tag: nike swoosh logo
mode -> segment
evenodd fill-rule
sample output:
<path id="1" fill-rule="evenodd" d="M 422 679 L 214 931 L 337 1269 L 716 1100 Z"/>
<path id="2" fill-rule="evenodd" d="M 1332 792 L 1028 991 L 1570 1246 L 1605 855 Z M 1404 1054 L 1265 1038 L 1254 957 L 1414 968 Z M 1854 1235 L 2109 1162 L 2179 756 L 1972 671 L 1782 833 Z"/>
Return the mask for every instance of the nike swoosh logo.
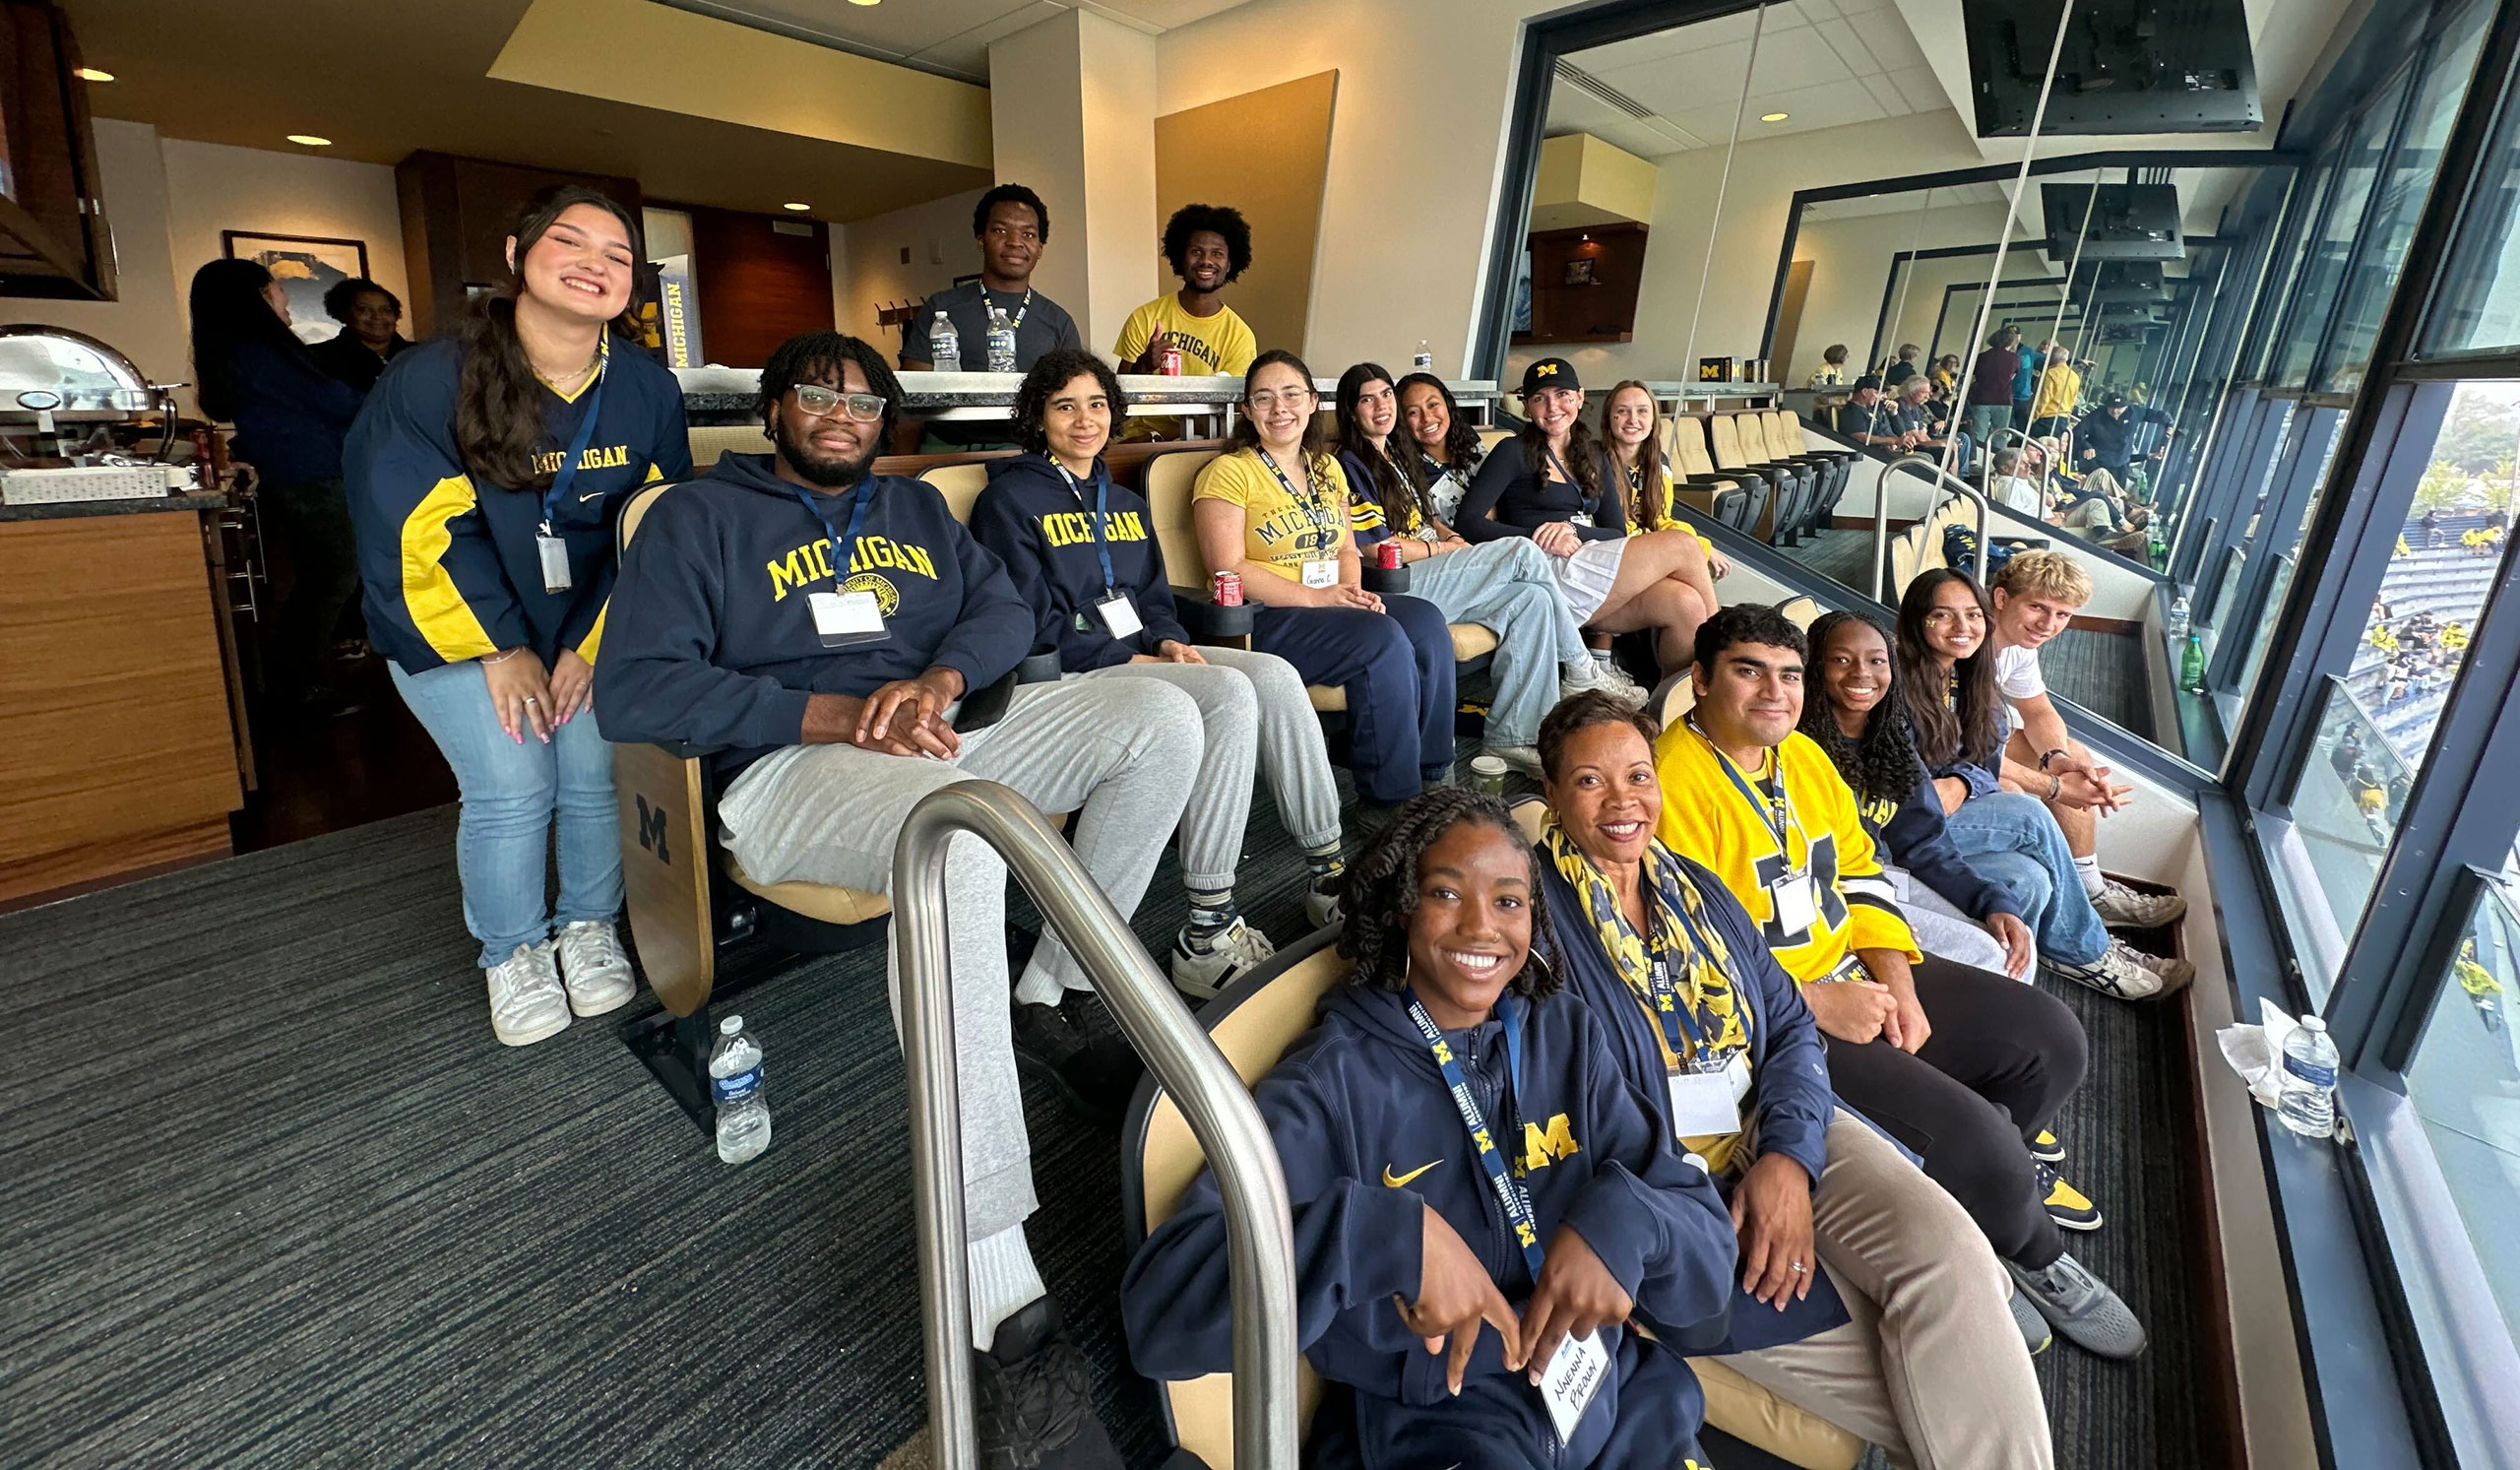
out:
<path id="1" fill-rule="evenodd" d="M 1397 1188 L 1402 1187 L 1443 1162 L 1438 1159 L 1406 1174 L 1395 1176 L 1387 1164 L 1382 1173 L 1382 1182 L 1388 1187 Z"/>
<path id="2" fill-rule="evenodd" d="M 579 503 L 601 497 L 609 491 L 599 491 L 582 494 L 578 498 Z"/>

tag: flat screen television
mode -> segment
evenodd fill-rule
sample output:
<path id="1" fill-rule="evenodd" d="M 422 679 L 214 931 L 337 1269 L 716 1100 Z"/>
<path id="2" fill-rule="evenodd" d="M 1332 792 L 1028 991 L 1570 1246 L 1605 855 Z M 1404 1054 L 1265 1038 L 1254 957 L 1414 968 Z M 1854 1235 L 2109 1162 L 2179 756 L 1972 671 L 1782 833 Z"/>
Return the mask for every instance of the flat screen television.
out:
<path id="1" fill-rule="evenodd" d="M 2095 201 L 2091 183 L 2043 182 L 2040 187 L 2047 241 L 2044 249 L 2052 262 L 2062 265 L 2076 258 L 2077 237 L 2081 237 L 2080 260 L 2090 262 L 2180 260 L 2184 255 L 2177 191 L 2173 184 L 2101 184 Z"/>
<path id="2" fill-rule="evenodd" d="M 2242 0 L 2077 0 L 2041 128 L 2043 136 L 2085 136 L 2251 130 L 2264 120 Z M 2064 0 L 1961 0 L 1980 138 L 2028 136 Z"/>

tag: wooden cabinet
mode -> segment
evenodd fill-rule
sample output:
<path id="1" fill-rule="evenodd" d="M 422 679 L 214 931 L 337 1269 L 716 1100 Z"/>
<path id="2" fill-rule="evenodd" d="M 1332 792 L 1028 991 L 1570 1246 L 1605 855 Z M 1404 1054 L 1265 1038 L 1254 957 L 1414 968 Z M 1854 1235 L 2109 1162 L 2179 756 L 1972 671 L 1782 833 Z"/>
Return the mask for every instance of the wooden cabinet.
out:
<path id="1" fill-rule="evenodd" d="M 1530 330 L 1512 334 L 1517 345 L 1623 343 L 1632 339 L 1649 230 L 1642 224 L 1614 224 L 1531 233 L 1527 238 L 1532 270 Z"/>
<path id="2" fill-rule="evenodd" d="M 508 279 L 503 245 L 521 208 L 538 191 L 553 184 L 574 183 L 596 188 L 627 208 L 635 220 L 643 204 L 637 179 L 574 173 L 424 151 L 409 155 L 396 168 L 414 339 L 449 330 L 460 317 L 471 290 L 492 288 Z"/>
<path id="3" fill-rule="evenodd" d="M 798 332 L 831 330 L 835 326 L 832 267 L 826 226 L 820 221 L 774 217 L 694 206 L 679 206 L 691 215 L 697 303 L 708 359 L 734 366 L 762 366 L 780 344 Z"/>
<path id="4" fill-rule="evenodd" d="M 73 74 L 82 61 L 64 14 L 44 0 L 0 0 L 0 295 L 107 300 L 115 297 L 113 254 L 84 83 Z"/>

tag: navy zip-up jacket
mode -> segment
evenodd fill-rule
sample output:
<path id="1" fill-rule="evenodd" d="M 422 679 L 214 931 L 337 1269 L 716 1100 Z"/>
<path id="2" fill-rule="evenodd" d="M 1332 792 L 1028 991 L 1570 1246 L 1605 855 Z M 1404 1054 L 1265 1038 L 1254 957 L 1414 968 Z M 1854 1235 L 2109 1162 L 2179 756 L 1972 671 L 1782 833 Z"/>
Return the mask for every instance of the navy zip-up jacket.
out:
<path id="1" fill-rule="evenodd" d="M 1408 1012 L 1409 994 L 1349 985 L 1330 993 L 1318 1028 L 1297 1043 L 1253 1091 L 1279 1151 L 1292 1208 L 1298 1344 L 1319 1373 L 1357 1390 L 1360 1429 L 1372 1415 L 1446 1404 L 1445 1363 L 1403 1323 L 1391 1298 L 1416 1299 L 1420 1287 L 1423 1207 L 1432 1206 L 1479 1255 L 1518 1312 L 1535 1284 L 1436 1063 Z M 1736 1272 L 1736 1248 L 1727 1207 L 1704 1173 L 1681 1158 L 1667 1130 L 1612 1058 L 1589 1007 L 1563 994 L 1527 1005 L 1521 1074 L 1509 1114 L 1503 1014 L 1451 1039 L 1492 1131 L 1531 1194 L 1537 1236 L 1544 1248 L 1561 1224 L 1574 1227 L 1646 1315 L 1659 1322 L 1699 1325 L 1725 1311 Z M 1231 1334 L 1225 1220 L 1214 1177 L 1203 1171 L 1176 1211 L 1141 1246 L 1124 1276 L 1121 1305 L 1134 1362 L 1143 1374 L 1175 1381 L 1230 1369 Z M 1613 1379 L 1588 1409 L 1562 1462 L 1590 1464 L 1618 1413 Z M 1497 1335 L 1483 1330 L 1467 1373 L 1472 1378 L 1508 1374 Z M 1622 1328 L 1606 1324 L 1602 1341 L 1616 1359 Z"/>
<path id="2" fill-rule="evenodd" d="M 799 742 L 810 693 L 860 696 L 937 666 L 955 669 L 974 692 L 1012 671 L 1030 650 L 1037 619 L 996 557 L 956 521 L 936 488 L 903 477 L 871 476 L 852 492 L 821 496 L 831 530 L 798 497 L 801 488 L 775 476 L 771 456 L 726 454 L 704 477 L 662 492 L 650 507 L 623 558 L 604 658 L 597 666 L 595 695 L 606 737 L 617 742 L 670 740 L 729 748 L 716 758 L 722 780 L 775 749 Z M 882 641 L 824 648 L 810 609 L 811 593 L 872 591 L 886 622 Z M 874 496 L 844 570 L 835 563 L 831 541 L 847 532 L 857 494 Z"/>
<path id="3" fill-rule="evenodd" d="M 1827 1160 L 1825 1133 L 1838 1104 L 1828 1078 L 1823 1040 L 1797 987 L 1771 955 L 1756 925 L 1714 873 L 1684 857 L 1681 861 L 1704 900 L 1704 912 L 1733 960 L 1733 994 L 1750 1010 L 1749 1032 L 1758 1154 L 1782 1153 L 1801 1166 L 1816 1184 Z M 1560 971 L 1570 995 L 1581 998 L 1600 1024 L 1629 1085 L 1644 1096 L 1666 1135 L 1670 1131 L 1670 1095 L 1656 1024 L 1615 970 L 1590 925 L 1581 899 L 1544 851 L 1540 859 Z M 1808 1297 L 1780 1311 L 1749 1297 L 1733 1278 L 1730 1336 L 1714 1353 L 1750 1351 L 1805 1338 L 1849 1320 L 1843 1305 L 1824 1271 L 1814 1281 Z"/>
<path id="4" fill-rule="evenodd" d="M 536 457 L 544 479 L 529 487 L 475 484 L 455 438 L 456 400 L 464 351 L 456 339 L 436 339 L 398 354 L 368 394 L 344 450 L 344 474 L 357 542 L 369 636 L 377 651 L 410 673 L 524 645 L 548 667 L 565 647 L 596 663 L 614 574 L 613 534 L 621 504 L 648 481 L 688 478 L 691 454 L 679 384 L 672 373 L 618 337 L 608 340 L 598 416 L 552 525 L 568 551 L 570 587 L 546 592 L 537 547 L 545 490 L 595 402 L 592 382 L 567 398 L 544 385 L 539 391 L 547 447 Z"/>
<path id="5" fill-rule="evenodd" d="M 1521 439 L 1502 440 L 1485 458 L 1467 488 L 1454 528 L 1468 541 L 1480 543 L 1515 536 L 1529 537 L 1538 527 L 1586 513 L 1594 523 L 1572 527 L 1584 541 L 1613 540 L 1627 536 L 1624 503 L 1618 476 L 1605 459 L 1600 468 L 1600 491 L 1590 503 L 1584 501 L 1579 486 L 1562 480 L 1551 480 L 1531 467 Z"/>
<path id="6" fill-rule="evenodd" d="M 229 369 L 239 391 L 234 414 L 237 452 L 255 467 L 266 483 L 277 485 L 342 478 L 344 471 L 344 440 L 360 409 L 360 394 L 328 372 L 311 348 L 286 352 L 260 341 L 244 340 L 233 347 Z"/>
<path id="7" fill-rule="evenodd" d="M 1047 457 L 1030 453 L 989 462 L 986 484 L 973 506 L 970 525 L 974 538 L 1003 561 L 1015 589 L 1028 601 L 1040 620 L 1034 648 L 1057 647 L 1064 671 L 1082 671 L 1126 663 L 1134 654 L 1153 654 L 1165 640 L 1190 643 L 1179 620 L 1147 501 L 1135 491 L 1113 481 L 1105 494 L 1102 539 L 1118 590 L 1127 594 L 1144 628 L 1128 640 L 1114 639 L 1095 607 L 1105 599 L 1102 570 L 1090 526 L 1095 492 L 1091 481 L 1081 482 L 1083 499 Z"/>
<path id="8" fill-rule="evenodd" d="M 1932 776 L 1916 756 L 1916 783 L 1905 799 L 1894 804 L 1887 799 L 1858 793 L 1858 815 L 1893 863 L 1968 916 L 1982 923 L 1996 912 L 2020 914 L 2020 905 L 2005 887 L 1981 875 L 1958 851 L 1948 836 L 1946 819 L 1930 785 Z"/>

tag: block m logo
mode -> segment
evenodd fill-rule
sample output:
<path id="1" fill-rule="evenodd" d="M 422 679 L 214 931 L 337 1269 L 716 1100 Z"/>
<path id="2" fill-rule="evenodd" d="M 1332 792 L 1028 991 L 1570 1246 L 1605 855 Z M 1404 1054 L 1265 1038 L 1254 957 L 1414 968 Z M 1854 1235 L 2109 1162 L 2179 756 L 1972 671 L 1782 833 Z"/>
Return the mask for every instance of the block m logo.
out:
<path id="1" fill-rule="evenodd" d="M 638 827 L 637 838 L 642 849 L 651 852 L 661 863 L 670 865 L 671 861 L 667 846 L 667 813 L 662 806 L 653 809 L 643 796 L 636 796 L 636 804 Z"/>

